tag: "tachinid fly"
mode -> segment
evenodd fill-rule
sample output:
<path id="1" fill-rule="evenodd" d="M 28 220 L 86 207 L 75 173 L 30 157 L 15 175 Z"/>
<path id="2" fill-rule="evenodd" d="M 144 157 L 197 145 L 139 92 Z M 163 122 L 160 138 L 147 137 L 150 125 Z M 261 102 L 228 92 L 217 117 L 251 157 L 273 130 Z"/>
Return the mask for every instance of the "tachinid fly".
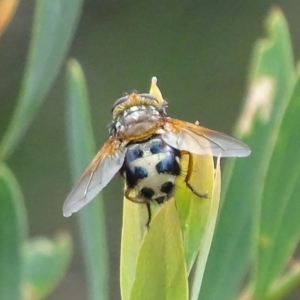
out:
<path id="1" fill-rule="evenodd" d="M 71 191 L 66 200 L 63 207 L 63 214 L 67 217 L 78 211 L 96 196 L 111 180 L 116 173 L 120 172 L 126 181 L 125 197 L 132 201 L 146 204 L 148 209 L 150 222 L 150 201 L 162 203 L 174 196 L 174 187 L 176 179 L 181 173 L 181 157 L 184 153 L 189 155 L 188 169 L 184 181 L 191 191 L 201 197 L 206 197 L 206 194 L 197 192 L 197 187 L 191 185 L 189 179 L 193 168 L 191 155 L 207 155 L 227 157 L 247 157 L 251 152 L 248 146 L 239 140 L 221 133 L 190 123 L 168 117 L 166 111 L 167 103 L 163 98 L 156 84 L 158 80 L 153 76 L 150 94 L 140 94 L 132 92 L 115 101 L 112 110 L 113 119 L 109 128 L 110 137 L 92 161 Z"/>

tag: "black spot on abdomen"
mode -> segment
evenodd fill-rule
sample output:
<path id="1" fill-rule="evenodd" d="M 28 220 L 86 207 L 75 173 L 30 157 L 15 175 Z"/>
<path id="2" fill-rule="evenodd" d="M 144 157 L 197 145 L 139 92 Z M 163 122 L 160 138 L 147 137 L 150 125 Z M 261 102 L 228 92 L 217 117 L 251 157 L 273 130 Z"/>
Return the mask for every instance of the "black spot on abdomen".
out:
<path id="1" fill-rule="evenodd" d="M 147 199 L 151 199 L 155 193 L 153 189 L 148 187 L 145 187 L 141 189 L 141 192 L 142 196 L 146 198 Z"/>
<path id="2" fill-rule="evenodd" d="M 169 153 L 171 152 L 167 153 L 167 157 L 161 161 L 156 165 L 156 169 L 159 174 L 164 173 L 168 173 L 173 175 L 176 176 L 180 175 L 181 169 L 180 171 L 180 166 L 175 157 L 174 153 Z"/>
<path id="3" fill-rule="evenodd" d="M 138 148 L 133 148 L 135 149 L 129 149 L 126 154 L 126 158 L 128 162 L 131 162 L 139 158 L 143 157 L 144 153 L 142 149 Z"/>
<path id="4" fill-rule="evenodd" d="M 150 152 L 153 154 L 161 153 L 164 152 L 163 149 L 162 141 L 158 141 L 158 142 L 153 143 L 150 148 Z"/>
<path id="5" fill-rule="evenodd" d="M 144 178 L 148 177 L 148 172 L 146 168 L 141 166 L 136 166 L 132 168 L 130 165 L 125 166 L 127 167 L 123 167 L 123 171 L 126 175 L 126 180 L 128 187 L 133 188 L 137 185 L 138 181 Z"/>
<path id="6" fill-rule="evenodd" d="M 148 176 L 148 172 L 146 168 L 141 166 L 137 166 L 135 167 L 134 168 L 134 174 L 137 178 L 138 180 L 141 179 L 146 178 Z"/>
<path id="7" fill-rule="evenodd" d="M 174 185 L 171 181 L 167 181 L 169 182 L 165 182 L 164 185 L 163 183 L 160 189 L 160 191 L 167 194 L 171 193 L 174 187 Z"/>

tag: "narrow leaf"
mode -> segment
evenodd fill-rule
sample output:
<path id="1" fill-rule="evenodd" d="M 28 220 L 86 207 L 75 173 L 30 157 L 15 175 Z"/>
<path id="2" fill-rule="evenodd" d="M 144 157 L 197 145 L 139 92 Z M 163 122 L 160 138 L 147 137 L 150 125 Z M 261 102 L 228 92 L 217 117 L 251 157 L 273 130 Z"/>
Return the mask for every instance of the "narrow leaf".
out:
<path id="1" fill-rule="evenodd" d="M 213 183 L 213 187 L 212 198 L 210 208 L 209 215 L 207 223 L 197 259 L 193 279 L 193 283 L 191 291 L 191 299 L 197 300 L 199 296 L 203 278 L 206 265 L 214 233 L 219 207 L 221 191 L 221 177 L 220 162 L 220 158 L 218 158 L 216 168 L 215 177 Z"/>
<path id="2" fill-rule="evenodd" d="M 205 156 L 194 155 L 190 158 L 184 156 L 181 160 L 182 173 L 187 174 L 188 162 L 191 158 L 193 169 L 188 183 L 197 188 L 197 192 L 204 195 L 207 194 L 207 197 L 200 197 L 194 194 L 184 181 L 182 177 L 179 177 L 176 183 L 176 204 L 181 222 L 187 266 L 188 274 L 190 272 L 197 256 L 205 234 L 209 217 L 213 194 L 214 170 L 214 165 L 212 156 Z"/>
<path id="3" fill-rule="evenodd" d="M 293 264 L 289 271 L 285 273 L 282 277 L 274 281 L 271 287 L 267 296 L 266 297 L 267 300 L 277 300 L 286 299 L 283 297 L 285 297 L 290 294 L 290 292 L 298 287 L 300 283 L 300 266 L 299 262 Z"/>
<path id="4" fill-rule="evenodd" d="M 293 253 L 299 240 L 300 232 L 300 222 L 299 217 L 300 213 L 299 196 L 300 188 L 299 184 L 300 176 L 300 140 L 296 138 L 299 133 L 300 123 L 300 70 L 298 67 L 298 76 L 293 93 L 290 100 L 280 128 L 277 140 L 264 186 L 263 198 L 260 219 L 260 229 L 257 268 L 255 276 L 256 281 L 255 294 L 257 298 L 263 297 L 267 292 L 271 285 L 284 269 L 287 262 Z"/>
<path id="5" fill-rule="evenodd" d="M 161 207 L 152 220 L 149 231 L 145 235 L 140 250 L 137 261 L 135 281 L 134 280 L 129 300 L 137 300 L 141 299 L 146 300 L 160 299 L 169 300 L 188 300 L 188 289 L 187 274 L 181 229 L 178 213 L 175 204 L 174 199 L 171 199 Z"/>
<path id="6" fill-rule="evenodd" d="M 88 96 L 84 76 L 80 65 L 74 60 L 70 60 L 68 65 L 67 84 L 67 124 L 71 170 L 73 181 L 77 180 L 93 157 L 96 153 L 95 142 L 93 136 Z M 97 197 L 78 213 L 80 232 L 82 241 L 84 258 L 85 259 L 89 294 L 91 299 L 108 299 L 108 256 L 104 208 L 101 195 Z"/>
<path id="7" fill-rule="evenodd" d="M 60 68 L 65 55 L 70 43 L 77 24 L 82 4 L 82 0 L 54 0 L 50 1 L 46 0 L 40 0 L 36 2 L 33 30 L 30 48 L 24 77 L 16 109 L 8 128 L 0 145 L 0 159 L 6 158 L 13 150 L 29 126 L 34 116 L 49 90 Z"/>
<path id="8" fill-rule="evenodd" d="M 137 259 L 140 248 L 141 243 L 143 239 L 144 234 L 147 230 L 146 226 L 148 219 L 148 215 L 146 205 L 137 203 L 130 201 L 124 197 L 123 208 L 123 217 L 122 236 L 121 249 L 120 272 L 120 276 L 121 292 L 122 300 L 129 300 L 130 294 L 135 276 Z"/>
<path id="9" fill-rule="evenodd" d="M 0 169 L 0 218 L 1 222 L 0 227 L 0 299 L 21 299 L 21 291 L 23 275 L 23 264 L 22 249 L 27 229 L 26 214 L 19 185 L 13 175 L 7 167 L 1 164 Z"/>
<path id="10" fill-rule="evenodd" d="M 263 185 L 270 162 L 271 155 L 274 148 L 277 134 L 284 114 L 294 81 L 293 59 L 288 28 L 285 20 L 279 9 L 273 9 L 268 17 L 267 24 L 269 39 L 258 42 L 255 49 L 251 74 L 249 92 L 245 106 L 236 130 L 236 136 L 241 137 L 250 145 L 253 154 L 248 158 L 233 160 L 229 161 L 224 175 L 225 183 L 223 192 L 226 196 L 221 207 L 220 215 L 207 265 L 199 299 L 212 300 L 218 299 L 229 300 L 234 298 L 245 276 L 251 254 L 253 254 L 254 236 L 257 230 L 258 218 Z"/>

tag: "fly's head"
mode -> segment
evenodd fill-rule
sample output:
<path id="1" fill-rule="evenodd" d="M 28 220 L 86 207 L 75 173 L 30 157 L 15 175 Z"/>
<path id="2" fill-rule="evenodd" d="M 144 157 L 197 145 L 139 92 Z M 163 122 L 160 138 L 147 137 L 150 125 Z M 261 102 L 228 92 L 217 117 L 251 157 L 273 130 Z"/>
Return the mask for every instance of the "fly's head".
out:
<path id="1" fill-rule="evenodd" d="M 162 119 L 163 120 L 166 116 L 166 111 L 167 103 L 163 98 L 159 90 L 156 85 L 156 78 L 152 78 L 152 82 L 150 92 L 149 94 L 144 93 L 140 94 L 135 91 L 131 92 L 116 100 L 112 108 L 112 113 L 113 119 L 110 125 L 109 132 L 111 136 L 121 136 L 126 139 L 132 140 L 145 137 L 156 128 Z"/>

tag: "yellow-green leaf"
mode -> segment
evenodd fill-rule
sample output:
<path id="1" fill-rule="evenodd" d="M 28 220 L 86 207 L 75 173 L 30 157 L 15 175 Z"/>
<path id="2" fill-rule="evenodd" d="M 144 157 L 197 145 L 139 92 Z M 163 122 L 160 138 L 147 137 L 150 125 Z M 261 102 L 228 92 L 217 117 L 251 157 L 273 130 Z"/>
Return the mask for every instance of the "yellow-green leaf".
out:
<path id="1" fill-rule="evenodd" d="M 147 209 L 145 204 L 135 203 L 129 200 L 124 197 L 123 201 L 123 219 L 122 234 L 121 249 L 120 272 L 120 276 L 121 292 L 122 300 L 129 300 L 130 294 L 135 276 L 137 259 L 139 252 L 141 243 L 143 239 L 144 234 L 147 230 L 146 225 L 148 220 L 148 216 Z"/>
<path id="2" fill-rule="evenodd" d="M 188 289 L 187 274 L 181 228 L 180 222 L 175 204 L 174 199 L 171 199 L 160 208 L 153 218 L 148 231 L 145 235 L 141 246 L 137 260 L 135 279 L 132 288 L 129 300 L 151 300 L 155 299 L 174 300 L 188 300 Z"/>
<path id="3" fill-rule="evenodd" d="M 221 190 L 221 177 L 220 160 L 220 156 L 217 161 L 216 169 L 213 184 L 212 199 L 210 205 L 209 215 L 201 243 L 198 256 L 196 262 L 195 271 L 193 275 L 193 281 L 191 293 L 191 299 L 197 300 L 201 289 L 202 282 L 207 260 L 209 253 L 214 233 L 216 223 L 219 209 Z"/>
<path id="4" fill-rule="evenodd" d="M 180 218 L 182 227 L 188 274 L 190 272 L 197 256 L 204 236 L 209 216 L 213 192 L 214 170 L 214 165 L 212 156 L 206 155 L 207 156 L 191 155 L 193 170 L 190 171 L 191 175 L 189 179 L 189 182 L 192 186 L 197 188 L 197 192 L 203 194 L 207 194 L 207 198 L 198 196 L 194 194 L 184 181 L 182 176 L 179 177 L 176 183 L 176 204 Z M 182 173 L 187 175 L 187 166 L 189 158 L 184 155 L 181 160 Z"/>

